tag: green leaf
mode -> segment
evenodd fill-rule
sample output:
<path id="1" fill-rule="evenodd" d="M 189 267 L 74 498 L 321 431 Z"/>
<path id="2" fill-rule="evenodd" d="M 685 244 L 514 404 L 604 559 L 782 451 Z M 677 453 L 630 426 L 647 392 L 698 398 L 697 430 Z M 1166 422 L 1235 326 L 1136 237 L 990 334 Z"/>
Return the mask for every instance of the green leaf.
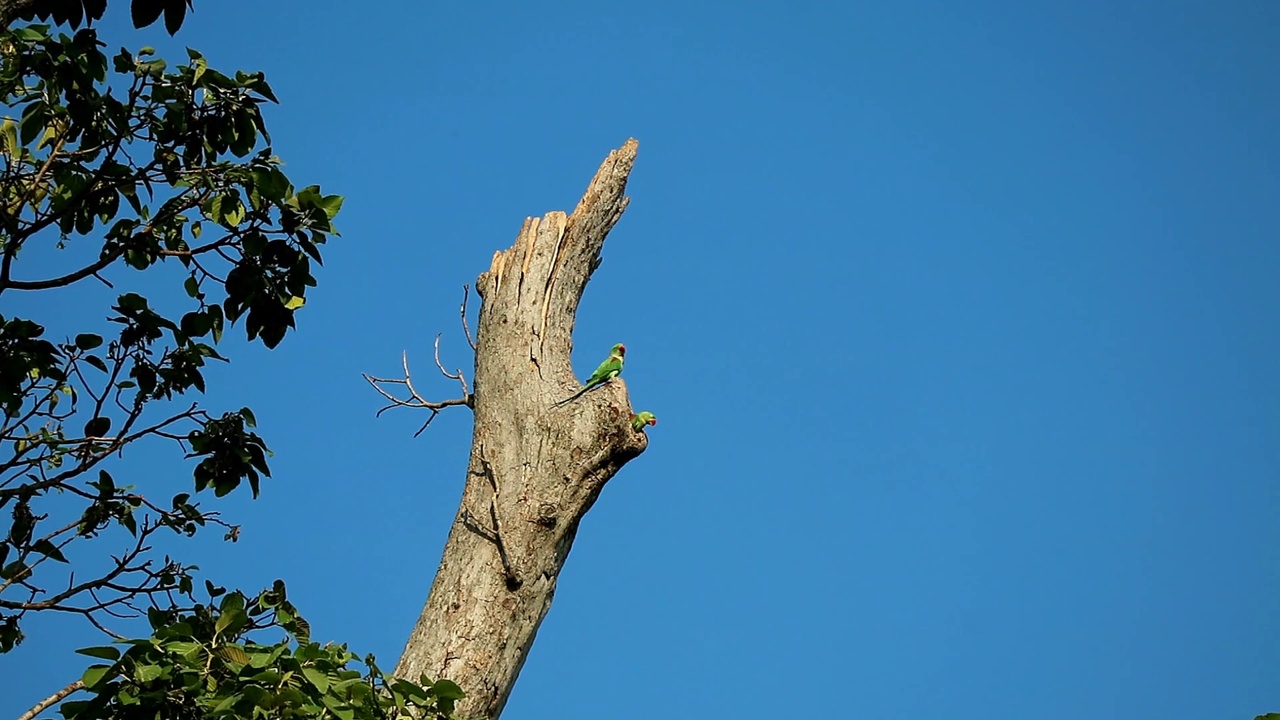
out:
<path id="1" fill-rule="evenodd" d="M 146 298 L 134 293 L 128 293 L 121 295 L 118 299 L 118 303 L 121 308 L 128 311 L 140 311 L 146 309 L 148 305 Z"/>
<path id="2" fill-rule="evenodd" d="M 255 170 L 252 175 L 255 188 L 261 196 L 273 202 L 281 202 L 289 195 L 290 186 L 287 177 L 276 167 Z"/>
<path id="3" fill-rule="evenodd" d="M 165 10 L 164 0 L 133 0 L 131 8 L 132 21 L 135 28 L 142 28 L 150 25 L 156 21 Z M 154 54 L 154 49 L 146 47 L 138 54 Z M 151 53 L 145 52 L 151 49 Z"/>
<path id="4" fill-rule="evenodd" d="M 174 641 L 166 644 L 166 648 L 170 651 L 174 652 L 190 660 L 202 651 L 203 647 L 200 643 L 185 641 Z"/>
<path id="5" fill-rule="evenodd" d="M 148 75 L 152 77 L 161 77 L 164 73 L 167 63 L 162 59 L 155 60 L 140 64 L 140 68 Z"/>
<path id="6" fill-rule="evenodd" d="M 100 356 L 84 356 L 82 359 L 91 366 L 103 372 L 108 372 L 107 366 Z"/>
<path id="7" fill-rule="evenodd" d="M 58 562 L 68 563 L 68 561 L 59 548 L 48 539 L 39 539 L 32 546 L 32 550 Z"/>
<path id="8" fill-rule="evenodd" d="M 224 597 L 219 608 L 221 612 L 226 613 L 243 610 L 245 606 L 244 597 L 240 592 L 232 592 Z"/>
<path id="9" fill-rule="evenodd" d="M 45 130 L 35 148 L 38 151 L 51 144 L 58 134 L 58 128 L 51 126 L 45 128 Z"/>
<path id="10" fill-rule="evenodd" d="M 195 277 L 191 276 L 184 281 L 184 288 L 189 297 L 196 298 L 200 295 L 199 283 Z"/>
<path id="11" fill-rule="evenodd" d="M 134 676 L 137 682 L 141 683 L 145 683 L 153 681 L 161 677 L 164 673 L 162 666 L 153 664 L 147 664 L 143 665 L 139 665 L 134 668 Z"/>
<path id="12" fill-rule="evenodd" d="M 241 647 L 234 645 L 227 645 L 219 647 L 215 650 L 215 654 L 227 661 L 243 665 L 250 665 L 250 657 Z"/>
<path id="13" fill-rule="evenodd" d="M 76 653 L 101 659 L 109 660 L 113 662 L 120 658 L 121 652 L 117 647 L 111 646 L 97 646 L 77 649 Z"/>
<path id="14" fill-rule="evenodd" d="M 244 419 L 246 427 L 253 428 L 257 427 L 256 418 L 252 411 L 247 407 L 243 407 L 237 413 Z"/>
<path id="15" fill-rule="evenodd" d="M 37 42 L 42 41 L 48 38 L 47 27 L 43 26 L 36 26 L 32 27 L 25 27 L 19 28 L 14 31 L 15 36 L 24 41 L 33 42 Z"/>
<path id="16" fill-rule="evenodd" d="M 310 257 L 318 264 L 323 265 L 323 259 L 316 244 L 306 239 L 299 239 L 298 243 L 307 254 Z"/>
<path id="17" fill-rule="evenodd" d="M 225 195 L 216 195 L 202 204 L 201 211 L 204 216 L 215 223 L 221 223 L 224 213 L 223 206 L 225 199 Z"/>
<path id="18" fill-rule="evenodd" d="M 233 694 L 221 701 L 209 714 L 215 717 L 231 709 L 240 699 L 240 694 Z"/>
<path id="19" fill-rule="evenodd" d="M 215 633 L 220 634 L 229 629 L 234 632 L 244 625 L 248 620 L 248 616 L 244 610 L 234 609 L 233 610 L 222 613 L 215 624 Z"/>
<path id="20" fill-rule="evenodd" d="M 223 218 L 224 223 L 229 226 L 239 226 L 244 220 L 246 213 L 245 207 L 237 200 L 232 199 L 232 207 L 226 209 Z M 224 208 L 226 204 L 224 201 Z"/>
<path id="21" fill-rule="evenodd" d="M 308 703 L 308 697 L 299 690 L 292 687 L 286 687 L 276 691 L 276 707 L 302 706 Z"/>
<path id="22" fill-rule="evenodd" d="M 87 709 L 93 704 L 92 701 L 67 701 L 59 706 L 59 711 L 67 720 L 71 720 L 75 718 L 83 711 Z"/>
<path id="23" fill-rule="evenodd" d="M 331 220 L 339 213 L 344 201 L 344 197 L 339 195 L 329 195 L 323 197 L 316 201 L 316 205 L 322 209 Z"/>
<path id="24" fill-rule="evenodd" d="M 165 7 L 165 25 L 166 29 L 171 36 L 176 34 L 182 25 L 187 7 L 187 0 L 168 0 Z"/>
<path id="25" fill-rule="evenodd" d="M 252 74 L 254 79 L 248 85 L 255 91 L 272 102 L 278 104 L 279 101 L 266 81 L 262 72 L 256 72 Z"/>
<path id="26" fill-rule="evenodd" d="M 318 689 L 322 693 L 327 692 L 329 687 L 329 679 L 326 675 L 315 668 L 310 666 L 302 668 L 302 672 L 309 682 Z"/>
<path id="27" fill-rule="evenodd" d="M 75 345 L 81 350 L 87 351 L 95 349 L 103 344 L 103 339 L 100 335 L 86 333 L 77 335 L 75 339 Z"/>
<path id="28" fill-rule="evenodd" d="M 81 680 L 87 689 L 92 689 L 108 675 L 112 670 L 114 666 L 110 665 L 93 665 L 88 668 L 82 676 Z"/>
<path id="29" fill-rule="evenodd" d="M 297 617 L 293 622 L 294 629 L 299 641 L 306 642 L 310 640 L 311 629 L 308 622 L 303 617 Z"/>
<path id="30" fill-rule="evenodd" d="M 354 716 L 354 711 L 346 704 L 336 698 L 328 695 L 323 695 L 322 701 L 326 708 L 341 720 L 353 720 Z"/>
<path id="31" fill-rule="evenodd" d="M 266 237 L 261 232 L 253 232 L 245 235 L 242 241 L 242 244 L 245 254 L 253 256 L 261 256 L 265 251 L 268 245 Z"/>
<path id="32" fill-rule="evenodd" d="M 224 314 L 221 305 L 214 304 L 208 307 L 208 313 L 212 319 L 213 342 L 217 343 L 221 341 L 224 327 Z"/>
<path id="33" fill-rule="evenodd" d="M 465 694 L 457 684 L 448 680 L 439 680 L 431 685 L 431 692 L 438 698 L 445 700 L 458 700 L 464 698 Z"/>
<path id="34" fill-rule="evenodd" d="M 17 132 L 17 125 L 12 118 L 5 118 L 2 124 L 0 122 L 0 136 L 4 140 L 0 146 L 0 150 L 9 155 L 16 157 L 22 155 L 19 151 L 20 145 Z"/>
<path id="35" fill-rule="evenodd" d="M 136 66 L 133 57 L 129 54 L 127 50 L 122 48 L 121 52 L 113 58 L 114 64 L 114 68 L 117 73 L 128 74 L 132 74 Z"/>
<path id="36" fill-rule="evenodd" d="M 110 418 L 102 416 L 98 416 L 87 422 L 84 428 L 84 433 L 85 437 L 103 437 L 109 430 L 111 426 L 111 422 Z"/>
<path id="37" fill-rule="evenodd" d="M 190 337 L 200 337 L 208 333 L 212 326 L 213 321 L 207 313 L 194 311 L 188 313 L 183 316 L 180 322 L 181 331 L 186 335 Z"/>
<path id="38" fill-rule="evenodd" d="M 48 113 L 47 105 L 42 101 L 37 101 L 30 104 L 24 111 L 20 122 L 21 134 L 21 145 L 25 146 L 30 144 L 45 126 Z"/>

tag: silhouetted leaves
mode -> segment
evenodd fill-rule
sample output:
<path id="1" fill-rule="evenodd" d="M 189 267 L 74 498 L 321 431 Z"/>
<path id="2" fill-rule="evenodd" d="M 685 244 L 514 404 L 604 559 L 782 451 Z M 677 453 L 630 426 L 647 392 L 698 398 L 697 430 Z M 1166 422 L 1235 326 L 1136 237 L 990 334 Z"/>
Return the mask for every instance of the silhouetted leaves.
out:
<path id="1" fill-rule="evenodd" d="M 71 39 L 35 25 L 10 33 L 21 60 L 0 71 L 0 95 L 21 117 L 6 142 L 16 161 L 6 184 L 8 202 L 20 202 L 26 209 L 7 241 L 16 249 L 41 229 L 52 226 L 68 236 L 88 235 L 101 228 L 103 240 L 98 266 L 84 268 L 76 278 L 46 281 L 45 288 L 69 284 L 115 262 L 143 271 L 159 262 L 176 260 L 188 269 L 183 291 L 202 306 L 221 305 L 221 314 L 191 328 L 200 335 L 212 331 L 217 342 L 222 335 L 219 316 L 233 323 L 244 317 L 246 337 L 274 348 L 296 324 L 295 313 L 305 306 L 306 290 L 316 284 L 309 263 L 322 261 L 319 248 L 333 229 L 343 198 L 324 194 L 314 185 L 295 191 L 272 152 L 259 104 L 276 100 L 262 73 L 237 72 L 230 76 L 210 68 L 201 54 L 189 49 L 187 63 L 171 70 L 148 49 L 115 56 L 113 71 L 130 89 L 124 98 L 104 91 L 109 67 L 94 30 L 84 28 Z M 187 4 L 167 0 L 134 4 L 139 22 L 181 16 Z M 0 289 L 37 289 L 0 277 Z M 212 271 L 212 266 L 229 263 L 223 272 Z M 212 297 L 219 284 L 225 296 Z"/>
<path id="2" fill-rule="evenodd" d="M 124 277 L 166 262 L 181 264 L 179 308 L 123 288 L 106 317 L 116 335 L 82 332 L 64 340 L 45 339 L 45 328 L 32 320 L 0 316 L 0 501 L 11 522 L 0 544 L 0 593 L 10 592 L 0 610 L 0 653 L 22 642 L 22 616 L 50 607 L 32 601 L 41 595 L 62 611 L 98 617 L 144 607 L 152 637 L 79 650 L 97 661 L 81 675 L 86 690 L 59 706 L 65 720 L 270 717 L 358 720 L 448 717 L 463 694 L 453 682 L 387 678 L 368 656 L 361 662 L 344 646 L 312 642 L 310 626 L 288 600 L 282 581 L 253 598 L 206 582 L 207 603 L 195 600 L 194 566 L 146 555 L 157 531 L 190 536 L 211 524 L 223 525 L 233 542 L 240 531 L 192 500 L 207 488 L 220 498 L 246 483 L 257 497 L 270 453 L 248 408 L 216 416 L 192 404 L 184 410 L 167 401 L 207 389 L 203 371 L 229 323 L 243 321 L 247 338 L 273 349 L 284 339 L 315 280 L 311 273 L 343 202 L 314 185 L 296 191 L 273 154 L 259 104 L 277 101 L 262 73 L 219 73 L 196 50 L 172 69 L 149 48 L 116 54 L 109 67 L 94 29 L 80 29 L 71 37 L 35 26 L 0 31 L 0 100 L 8 109 L 0 124 L 5 165 L 0 171 L 0 293 L 48 292 L 94 279 L 111 268 Z M 194 491 L 157 502 L 105 469 L 126 447 L 144 441 L 178 443 L 193 462 Z M 69 560 L 63 548 L 116 528 L 134 544 L 111 557 L 103 574 L 81 573 L 71 582 L 33 583 L 32 575 Z M 46 238 L 57 246 L 93 244 L 92 263 L 43 279 L 28 278 L 18 255 L 25 244 Z M 102 16 L 106 0 L 38 0 L 25 14 L 76 28 Z M 130 6 L 136 27 L 163 19 L 169 33 L 177 32 L 191 3 L 186 0 L 134 0 Z M 274 644 L 260 644 L 251 635 L 272 628 L 289 634 Z M 53 522 L 37 508 L 54 495 L 64 499 L 49 507 L 68 516 Z"/>
<path id="3" fill-rule="evenodd" d="M 218 419 L 210 420 L 200 429 L 193 431 L 188 438 L 192 451 L 188 457 L 203 457 L 195 471 L 195 486 L 197 492 L 209 487 L 213 488 L 216 496 L 221 497 L 238 487 L 242 480 L 248 480 L 254 497 L 258 495 L 261 475 L 271 477 L 266 458 L 269 451 L 260 437 L 245 428 L 252 426 L 243 415 L 242 413 L 229 413 Z"/>
<path id="4" fill-rule="evenodd" d="M 87 437 L 99 437 L 105 435 L 110 428 L 111 422 L 110 418 L 99 416 L 92 419 L 84 426 L 84 435 Z"/>
<path id="5" fill-rule="evenodd" d="M 6 416 L 13 417 L 17 415 L 26 397 L 27 389 L 36 378 L 47 378 L 54 381 L 65 381 L 65 373 L 60 367 L 62 355 L 52 342 L 42 339 L 44 328 L 34 322 L 16 318 L 7 320 L 0 314 L 0 407 Z"/>
<path id="6" fill-rule="evenodd" d="M 66 24 L 75 29 L 83 22 L 88 23 L 101 19 L 106 9 L 106 0 L 38 0 L 20 9 L 13 19 L 51 21 L 58 25 Z M 191 0 L 132 0 L 131 15 L 134 27 L 139 28 L 148 26 L 164 15 L 166 29 L 172 36 L 180 29 L 187 9 L 191 7 Z"/>
<path id="7" fill-rule="evenodd" d="M 220 73 L 195 49 L 172 66 L 147 47 L 108 58 L 91 22 L 103 16 L 103 0 L 39 0 L 20 15 L 72 26 L 71 36 L 42 25 L 0 29 L 0 145 L 6 161 L 0 169 L 0 295 L 53 292 L 112 273 L 114 283 L 131 285 L 133 274 L 167 263 L 179 270 L 172 298 L 122 287 L 106 318 L 113 333 L 98 327 L 55 339 L 34 319 L 0 316 L 0 507 L 10 524 L 0 543 L 0 653 L 20 643 L 22 615 L 43 608 L 38 598 L 57 598 L 59 608 L 88 615 L 126 610 L 131 599 L 181 596 L 193 587 L 192 568 L 170 559 L 144 559 L 156 531 L 192 535 L 210 524 L 223 524 L 231 541 L 239 532 L 192 499 L 207 488 L 220 498 L 246 482 L 257 496 L 270 454 L 247 409 L 218 416 L 186 402 L 180 407 L 168 402 L 205 392 L 208 362 L 224 360 L 217 349 L 229 324 L 243 323 L 247 338 L 273 348 L 284 340 L 316 279 L 310 274 L 343 200 L 312 185 L 296 191 L 272 151 L 260 104 L 277 100 L 261 72 Z M 195 490 L 159 502 L 125 481 L 117 482 L 107 468 L 127 447 L 140 442 L 178 443 L 190 460 Z M 122 567 L 112 575 L 40 582 L 34 577 L 75 556 L 62 550 L 70 542 L 98 537 L 113 527 L 138 543 L 117 558 Z M 23 261 L 26 244 L 77 248 L 79 265 L 38 278 Z M 130 5 L 136 26 L 149 25 L 163 17 L 170 33 L 184 22 L 188 0 L 137 0 Z M 55 507 L 70 516 L 45 524 L 42 507 L 54 496 L 66 499 Z M 141 665 L 134 679 L 157 681 L 160 665 Z M 106 672 L 91 678 L 102 690 L 116 681 Z M 286 626 L 306 635 L 305 621 L 286 616 Z M 227 612 L 223 633 L 237 630 L 236 614 Z"/>

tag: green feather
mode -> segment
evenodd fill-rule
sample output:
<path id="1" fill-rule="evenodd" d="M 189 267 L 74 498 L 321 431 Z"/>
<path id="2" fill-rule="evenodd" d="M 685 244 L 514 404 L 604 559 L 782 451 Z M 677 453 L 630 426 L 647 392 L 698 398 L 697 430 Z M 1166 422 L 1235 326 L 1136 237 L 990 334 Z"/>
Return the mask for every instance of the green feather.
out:
<path id="1" fill-rule="evenodd" d="M 603 362 L 597 368 L 587 380 L 582 390 L 575 394 L 555 404 L 556 407 L 567 403 L 579 397 L 587 391 L 604 383 L 618 376 L 622 372 L 626 350 L 624 345 L 617 344 L 612 347 L 609 357 Z"/>

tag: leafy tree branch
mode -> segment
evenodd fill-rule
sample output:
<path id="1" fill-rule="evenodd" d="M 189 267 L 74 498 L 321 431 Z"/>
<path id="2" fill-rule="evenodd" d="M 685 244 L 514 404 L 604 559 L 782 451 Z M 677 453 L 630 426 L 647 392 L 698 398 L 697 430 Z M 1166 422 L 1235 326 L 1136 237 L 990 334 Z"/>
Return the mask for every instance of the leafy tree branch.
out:
<path id="1" fill-rule="evenodd" d="M 285 337 L 315 280 L 311 273 L 343 200 L 311 186 L 295 190 L 272 153 L 259 105 L 276 99 L 261 73 L 224 74 L 209 67 L 199 52 L 189 51 L 186 63 L 171 69 L 148 48 L 107 58 L 93 28 L 68 35 L 35 25 L 0 31 L 0 148 L 4 162 L 0 172 L 0 293 L 56 291 L 105 274 L 145 270 L 169 260 L 185 269 L 181 293 L 193 306 L 185 313 L 169 317 L 136 292 L 121 292 L 106 319 L 115 333 L 83 332 L 59 342 L 33 319 L 0 316 L 0 509 L 10 521 L 0 547 L 0 651 L 10 651 L 22 638 L 20 620 L 31 611 L 78 613 L 107 633 L 112 619 L 144 611 L 158 596 L 191 595 L 193 566 L 149 557 L 160 530 L 189 536 L 210 524 L 224 525 L 231 540 L 239 531 L 191 499 L 206 488 L 221 497 L 247 482 L 255 497 L 269 472 L 267 444 L 256 433 L 252 411 L 213 412 L 192 401 L 179 410 L 166 407 L 183 396 L 206 391 L 204 369 L 209 361 L 226 361 L 216 349 L 229 325 L 242 322 L 248 339 L 273 348 Z M 192 464 L 193 489 L 157 499 L 153 490 L 118 482 L 111 466 L 128 446 L 170 442 Z M 60 248 L 94 248 L 96 258 L 45 279 L 19 279 L 21 251 L 31 243 L 51 243 Z M 102 535 L 117 539 L 121 531 L 130 539 L 93 578 L 57 580 L 57 567 L 73 578 L 74 550 Z"/>
<path id="2" fill-rule="evenodd" d="M 226 330 L 239 322 L 248 340 L 274 349 L 284 338 L 304 304 L 343 200 L 313 185 L 295 188 L 272 152 L 260 105 L 277 99 L 261 73 L 219 73 L 194 49 L 172 69 L 148 47 L 107 57 L 91 21 L 102 17 L 106 0 L 0 0 L 0 294 L 26 293 L 39 299 L 90 282 L 130 286 L 137 273 L 168 263 L 177 270 L 179 310 L 122 286 L 100 326 L 49 329 L 37 318 L 0 315 L 0 568 L 0 653 L 12 652 L 24 639 L 23 621 L 36 612 L 77 616 L 116 642 L 80 653 L 104 661 L 34 705 L 21 718 L 31 720 L 54 706 L 66 720 L 147 717 L 183 718 L 277 716 L 350 720 L 448 717 L 463 694 L 453 682 L 387 678 L 369 656 L 362 660 L 341 645 L 313 643 L 305 620 L 287 600 L 282 581 L 256 596 L 196 582 L 196 567 L 163 553 L 169 536 L 191 536 L 213 524 L 233 542 L 241 530 L 195 500 L 202 493 L 222 497 L 246 484 L 256 498 L 271 455 L 249 408 L 217 412 L 202 402 L 209 362 L 221 362 Z M 121 458 L 144 447 L 171 451 L 192 477 L 186 492 L 130 478 Z M 162 17 L 171 34 L 183 23 L 189 0 L 132 0 L 133 23 L 142 27 Z M 24 274 L 23 250 L 39 246 L 62 249 L 60 270 Z M 151 636 L 126 640 L 122 619 L 147 618 Z M 72 36 L 45 25 L 11 26 L 19 18 L 71 26 Z M 257 638 L 274 628 L 288 634 L 272 644 Z"/>

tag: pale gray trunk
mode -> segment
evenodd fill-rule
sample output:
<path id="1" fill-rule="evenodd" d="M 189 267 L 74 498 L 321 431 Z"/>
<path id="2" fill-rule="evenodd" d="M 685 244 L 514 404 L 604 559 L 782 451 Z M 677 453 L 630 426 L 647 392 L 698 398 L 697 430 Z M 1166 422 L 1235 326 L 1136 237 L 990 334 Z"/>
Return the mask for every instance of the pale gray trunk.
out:
<path id="1" fill-rule="evenodd" d="M 479 313 L 474 392 L 474 434 L 464 492 L 433 585 L 394 674 L 416 680 L 421 674 L 456 681 L 469 696 L 457 708 L 462 717 L 496 718 L 504 706 L 553 598 L 556 583 L 581 520 L 610 478 L 647 447 L 646 436 L 631 429 L 631 410 L 625 384 L 618 378 L 559 408 L 552 405 L 579 389 L 570 360 L 576 309 L 590 276 L 599 263 L 603 242 L 628 205 L 624 192 L 638 144 L 631 140 L 606 158 L 571 217 L 559 211 L 526 220 L 512 248 L 495 254 L 490 270 L 478 276 L 477 289 L 483 300 Z"/>

